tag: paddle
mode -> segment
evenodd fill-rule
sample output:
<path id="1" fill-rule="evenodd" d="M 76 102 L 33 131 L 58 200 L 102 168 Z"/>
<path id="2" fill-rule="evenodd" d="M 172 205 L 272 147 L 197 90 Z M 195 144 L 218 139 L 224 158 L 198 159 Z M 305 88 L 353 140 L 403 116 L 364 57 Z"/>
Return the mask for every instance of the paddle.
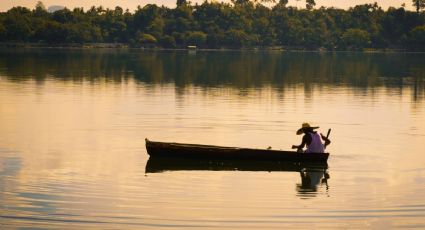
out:
<path id="1" fill-rule="evenodd" d="M 331 129 L 328 129 L 327 135 L 326 135 L 325 139 L 325 143 L 324 147 L 326 150 L 326 146 L 330 144 L 330 140 L 328 139 L 331 131 Z M 323 136 L 321 133 L 322 137 L 323 137 Z"/>

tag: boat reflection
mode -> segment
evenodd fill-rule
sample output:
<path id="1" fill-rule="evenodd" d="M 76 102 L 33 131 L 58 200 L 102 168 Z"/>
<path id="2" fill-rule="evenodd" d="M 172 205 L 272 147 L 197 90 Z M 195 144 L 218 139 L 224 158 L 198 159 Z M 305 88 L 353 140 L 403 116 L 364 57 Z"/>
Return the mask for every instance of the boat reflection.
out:
<path id="1" fill-rule="evenodd" d="M 327 182 L 329 178 L 328 166 L 326 162 L 290 162 L 268 161 L 219 160 L 182 159 L 181 158 L 161 157 L 153 157 L 151 156 L 147 162 L 145 170 L 146 173 L 160 173 L 168 171 L 249 171 L 265 171 L 270 172 L 274 171 L 287 172 L 300 172 L 301 183 L 297 183 L 296 186 L 297 195 L 302 199 L 311 198 L 317 196 L 322 185 L 325 185 L 327 194 L 329 188 Z"/>
<path id="2" fill-rule="evenodd" d="M 210 160 L 188 159 L 161 157 L 150 157 L 146 165 L 145 173 L 158 173 L 166 171 L 178 171 L 199 170 L 222 171 L 287 171 L 304 173 L 302 172 L 326 172 L 328 167 L 327 162 L 290 162 L 268 161 L 225 160 Z"/>

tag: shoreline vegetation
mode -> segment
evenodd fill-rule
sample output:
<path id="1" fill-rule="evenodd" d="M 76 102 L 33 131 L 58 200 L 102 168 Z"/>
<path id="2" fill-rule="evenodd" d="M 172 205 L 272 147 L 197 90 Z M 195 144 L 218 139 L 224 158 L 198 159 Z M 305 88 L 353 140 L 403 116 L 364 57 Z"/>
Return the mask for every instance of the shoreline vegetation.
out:
<path id="1" fill-rule="evenodd" d="M 290 7 L 287 0 L 281 0 L 269 8 L 262 4 L 271 0 L 256 1 L 244 0 L 233 0 L 229 3 L 206 1 L 199 5 L 193 5 L 185 0 L 178 0 L 175 9 L 151 4 L 139 6 L 133 13 L 118 6 L 113 9 L 94 6 L 87 10 L 76 8 L 71 10 L 66 8 L 48 11 L 42 2 L 38 2 L 33 10 L 23 7 L 14 7 L 6 12 L 0 12 L 0 48 L 10 47 L 67 48 L 125 48 L 156 49 L 241 50 L 319 51 L 365 51 L 369 52 L 408 51 L 420 52 L 425 51 L 425 11 L 425 2 L 421 0 L 413 0 L 414 4 L 420 3 L 416 12 L 405 10 L 404 6 L 397 8 L 391 7 L 384 11 L 377 3 L 353 6 L 347 10 L 321 7 L 316 9 L 314 0 L 306 0 L 304 8 Z"/>
<path id="2" fill-rule="evenodd" d="M 158 46 L 150 47 L 135 47 L 125 43 L 86 43 L 82 44 L 78 43 L 51 44 L 47 43 L 34 43 L 12 42 L 0 42 L 0 48 L 23 48 L 58 49 L 130 49 L 149 50 L 153 51 L 157 50 L 184 51 L 231 51 L 270 51 L 293 52 L 366 52 L 364 53 L 373 52 L 396 52 L 419 53 L 424 53 L 424 50 L 414 50 L 390 48 L 364 48 L 360 50 L 328 50 L 324 48 L 312 49 L 307 49 L 304 47 L 272 46 L 267 46 L 255 47 L 257 46 L 247 47 L 234 48 L 226 47 L 215 48 L 199 47 L 189 47 L 191 46 L 176 48 L 178 47 L 170 48 L 166 48 Z"/>

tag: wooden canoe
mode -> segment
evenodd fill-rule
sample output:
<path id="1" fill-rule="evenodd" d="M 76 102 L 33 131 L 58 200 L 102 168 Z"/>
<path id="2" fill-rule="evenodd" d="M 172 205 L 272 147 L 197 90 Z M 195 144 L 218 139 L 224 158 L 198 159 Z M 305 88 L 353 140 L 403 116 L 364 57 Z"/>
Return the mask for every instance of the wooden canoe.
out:
<path id="1" fill-rule="evenodd" d="M 147 153 L 152 157 L 171 157 L 185 159 L 201 159 L 224 160 L 250 160 L 259 161 L 263 160 L 268 161 L 281 161 L 304 162 L 326 162 L 329 156 L 329 153 L 299 153 L 292 151 L 257 149 L 230 147 L 225 147 L 209 145 L 188 144 L 150 141 L 145 138 Z"/>

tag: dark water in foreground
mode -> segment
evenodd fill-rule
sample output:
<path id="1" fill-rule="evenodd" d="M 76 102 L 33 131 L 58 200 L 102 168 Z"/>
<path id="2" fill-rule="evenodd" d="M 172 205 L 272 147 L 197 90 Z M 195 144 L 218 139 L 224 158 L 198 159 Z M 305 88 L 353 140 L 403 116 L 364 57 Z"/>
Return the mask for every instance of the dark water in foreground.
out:
<path id="1" fill-rule="evenodd" d="M 28 50 L 0 50 L 0 228 L 112 229 L 155 228 L 188 229 L 283 228 L 425 228 L 425 154 L 425 54 L 366 54 L 344 53 L 331 54 L 264 52 L 156 52 L 101 50 Z M 288 167 L 282 170 L 269 165 L 195 165 L 149 162 L 150 171 L 145 171 L 148 160 L 144 143 L 145 137 L 155 140 L 262 148 L 287 149 L 300 141 L 295 132 L 304 120 L 320 126 L 322 133 L 332 127 L 329 164 L 327 171 Z"/>

